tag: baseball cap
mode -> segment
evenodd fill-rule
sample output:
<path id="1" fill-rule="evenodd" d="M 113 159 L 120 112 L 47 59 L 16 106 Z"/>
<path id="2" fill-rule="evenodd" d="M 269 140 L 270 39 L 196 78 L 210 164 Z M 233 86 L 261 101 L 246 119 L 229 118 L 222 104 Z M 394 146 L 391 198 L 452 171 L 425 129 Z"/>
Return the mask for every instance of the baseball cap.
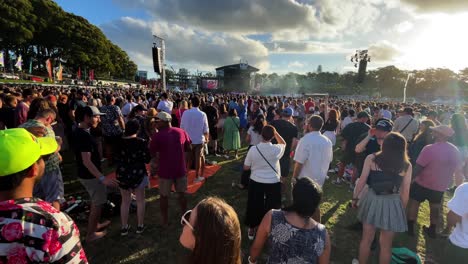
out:
<path id="1" fill-rule="evenodd" d="M 282 116 L 289 117 L 293 115 L 293 110 L 291 108 L 287 107 L 285 108 L 284 108 L 282 112 Z"/>
<path id="2" fill-rule="evenodd" d="M 367 112 L 363 111 L 361 112 L 359 112 L 357 116 L 358 119 L 363 118 L 370 118 L 370 116 Z"/>
<path id="3" fill-rule="evenodd" d="M 214 97 L 213 96 L 209 96 L 208 98 L 208 102 L 209 102 L 213 103 L 214 101 Z"/>
<path id="4" fill-rule="evenodd" d="M 101 113 L 97 107 L 93 106 L 86 106 L 84 110 L 85 110 L 85 114 L 89 116 L 93 116 L 100 115 L 100 116 L 105 115 L 105 113 Z"/>
<path id="5" fill-rule="evenodd" d="M 162 111 L 160 112 L 156 115 L 156 119 L 159 119 L 163 121 L 170 122 L 172 120 L 172 116 L 169 114 L 165 112 Z"/>
<path id="6" fill-rule="evenodd" d="M 444 125 L 440 125 L 440 126 L 431 127 L 432 130 L 441 134 L 447 137 L 450 137 L 454 135 L 454 130 L 448 126 Z"/>
<path id="7" fill-rule="evenodd" d="M 42 156 L 54 153 L 57 149 L 58 145 L 55 139 L 50 137 L 36 137 L 23 128 L 12 128 L 14 129 L 0 130 L 0 177 L 9 175 L 20 172 L 28 168 L 38 160 Z"/>
<path id="8" fill-rule="evenodd" d="M 382 119 L 378 121 L 376 125 L 376 129 L 381 130 L 387 132 L 391 132 L 393 128 L 393 124 L 390 120 L 386 119 Z"/>

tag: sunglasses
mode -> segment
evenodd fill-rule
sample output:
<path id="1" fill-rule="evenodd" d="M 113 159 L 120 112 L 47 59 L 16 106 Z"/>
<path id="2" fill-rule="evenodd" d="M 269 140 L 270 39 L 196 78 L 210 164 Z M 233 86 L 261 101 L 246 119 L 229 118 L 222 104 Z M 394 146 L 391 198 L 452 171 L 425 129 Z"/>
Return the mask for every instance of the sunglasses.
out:
<path id="1" fill-rule="evenodd" d="M 192 229 L 193 232 L 194 230 L 193 226 L 189 222 L 192 210 L 188 210 L 188 211 L 184 213 L 184 214 L 181 218 L 181 225 L 184 226 L 186 225 Z"/>

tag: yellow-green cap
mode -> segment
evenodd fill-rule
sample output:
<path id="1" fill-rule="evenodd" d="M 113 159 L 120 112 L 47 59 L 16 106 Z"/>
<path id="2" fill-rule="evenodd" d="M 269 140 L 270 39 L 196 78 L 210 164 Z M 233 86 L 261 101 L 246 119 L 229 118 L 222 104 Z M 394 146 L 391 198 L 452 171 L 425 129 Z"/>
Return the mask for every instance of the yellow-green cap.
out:
<path id="1" fill-rule="evenodd" d="M 10 175 L 25 170 L 37 161 L 42 156 L 54 153 L 57 149 L 58 145 L 55 139 L 50 137 L 36 137 L 23 128 L 13 128 L 15 129 L 0 130 L 0 177 Z"/>

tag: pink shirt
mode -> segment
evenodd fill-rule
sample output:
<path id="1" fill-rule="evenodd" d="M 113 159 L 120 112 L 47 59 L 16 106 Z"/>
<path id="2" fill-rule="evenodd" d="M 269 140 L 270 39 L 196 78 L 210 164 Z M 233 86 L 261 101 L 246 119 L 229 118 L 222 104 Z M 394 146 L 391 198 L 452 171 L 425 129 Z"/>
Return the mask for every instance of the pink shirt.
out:
<path id="1" fill-rule="evenodd" d="M 419 165 L 423 167 L 423 169 L 418 175 L 415 181 L 422 186 L 429 189 L 443 192 L 448 188 L 452 181 L 454 173 L 457 167 L 461 165 L 462 162 L 460 153 L 456 146 L 447 142 L 440 142 L 424 147 L 416 162 Z"/>

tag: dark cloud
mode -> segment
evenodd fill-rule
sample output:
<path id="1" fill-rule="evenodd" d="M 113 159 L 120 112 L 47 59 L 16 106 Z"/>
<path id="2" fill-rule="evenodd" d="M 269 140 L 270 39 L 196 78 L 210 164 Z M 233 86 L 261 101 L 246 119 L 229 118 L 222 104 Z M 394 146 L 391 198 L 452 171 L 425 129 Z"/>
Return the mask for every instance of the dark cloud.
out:
<path id="1" fill-rule="evenodd" d="M 169 62 L 184 65 L 194 65 L 200 68 L 213 68 L 224 65 L 236 63 L 241 59 L 246 60 L 251 64 L 263 70 L 268 69 L 268 51 L 260 42 L 237 35 L 231 34 L 213 33 L 202 31 L 180 26 L 175 24 L 148 22 L 128 17 L 125 17 L 118 20 L 102 25 L 101 28 L 108 38 L 112 40 L 129 53 L 130 57 L 143 67 L 147 67 L 152 65 L 151 49 L 153 41 L 152 35 L 156 32 L 161 37 L 166 38 L 166 58 Z"/>
<path id="2" fill-rule="evenodd" d="M 422 12 L 438 12 L 455 13 L 468 11 L 468 1 L 464 0 L 401 0 L 402 2 L 410 5 L 411 6 L 415 7 L 417 11 Z"/>

